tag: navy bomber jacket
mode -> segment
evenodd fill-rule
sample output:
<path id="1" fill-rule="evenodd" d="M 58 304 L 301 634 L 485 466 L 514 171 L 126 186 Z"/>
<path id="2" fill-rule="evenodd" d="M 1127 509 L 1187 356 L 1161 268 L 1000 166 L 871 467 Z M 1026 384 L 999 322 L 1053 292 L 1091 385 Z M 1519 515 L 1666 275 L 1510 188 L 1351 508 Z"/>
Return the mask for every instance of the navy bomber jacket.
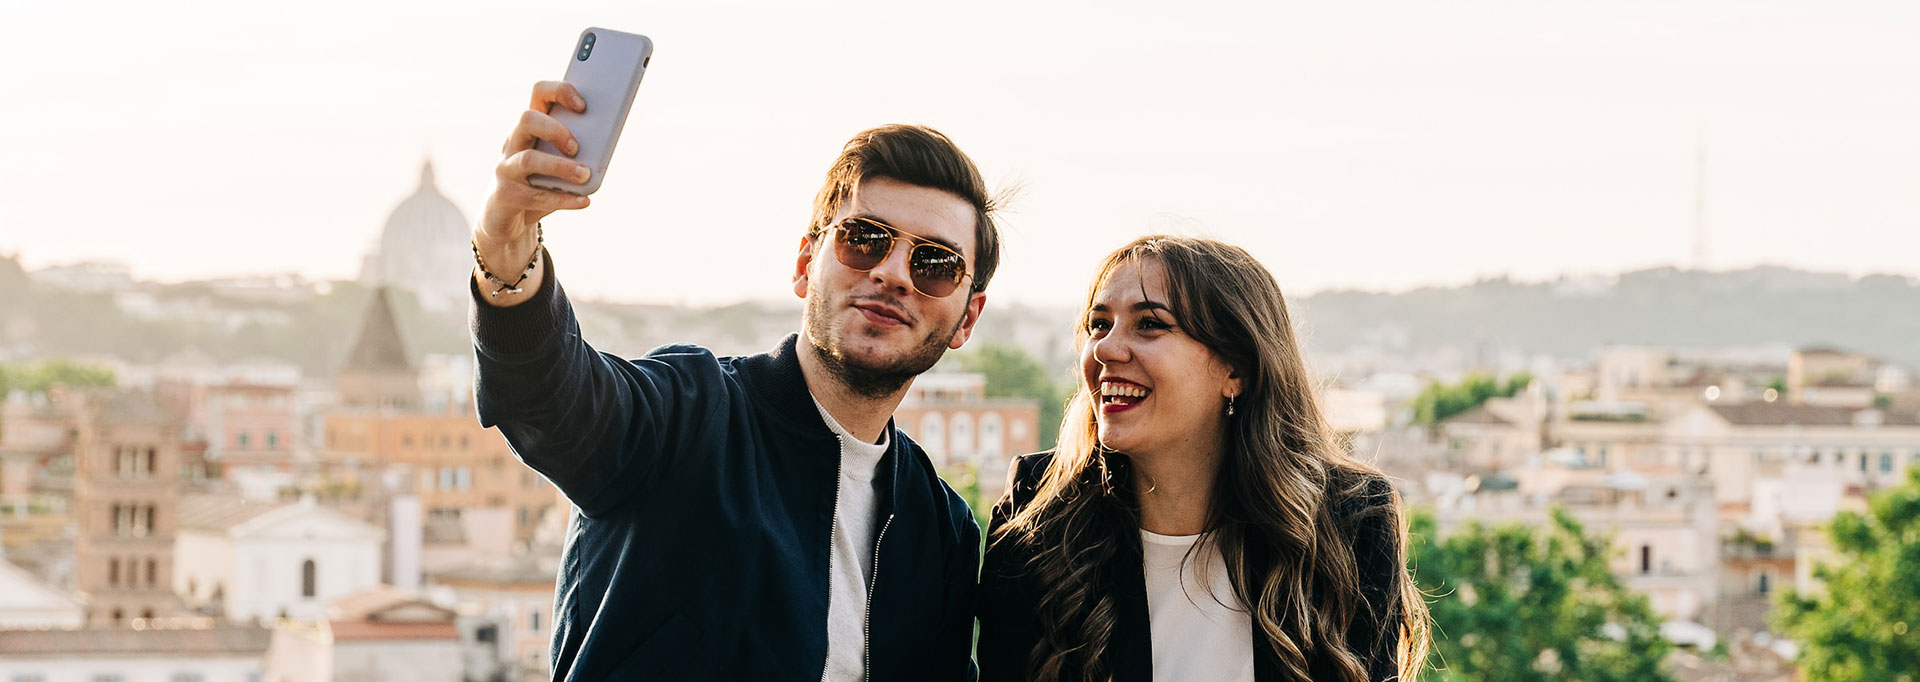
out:
<path id="1" fill-rule="evenodd" d="M 500 429 L 518 457 L 555 484 L 575 506 L 558 578 L 551 648 L 553 680 L 819 680 L 826 660 L 830 546 L 839 475 L 839 441 L 818 414 L 797 362 L 795 335 L 763 355 L 719 357 L 696 345 L 664 346 L 632 361 L 596 351 L 581 338 L 577 320 L 548 260 L 548 278 L 534 298 L 508 309 L 489 306 L 476 286 L 472 328 L 477 356 L 476 402 L 482 424 Z M 896 429 L 874 482 L 878 504 L 874 566 L 869 592 L 867 680 L 971 680 L 972 599 L 976 584 L 979 532 L 967 504 L 939 478 L 922 449 Z"/>

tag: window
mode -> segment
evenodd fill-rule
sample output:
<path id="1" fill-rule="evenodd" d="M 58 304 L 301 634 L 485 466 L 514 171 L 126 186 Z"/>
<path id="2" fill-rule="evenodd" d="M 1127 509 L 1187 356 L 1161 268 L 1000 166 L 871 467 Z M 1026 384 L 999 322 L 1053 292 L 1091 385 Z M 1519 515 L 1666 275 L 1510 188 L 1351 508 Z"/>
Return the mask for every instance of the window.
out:
<path id="1" fill-rule="evenodd" d="M 156 508 L 152 505 L 148 505 L 145 509 L 145 523 L 138 529 L 138 535 L 143 536 L 155 532 Z"/>
<path id="2" fill-rule="evenodd" d="M 1879 462 L 1879 469 L 1881 473 L 1886 474 L 1891 473 L 1893 469 L 1893 456 L 1891 452 L 1885 452 L 1881 454 Z"/>
<path id="3" fill-rule="evenodd" d="M 1858 459 L 1858 469 L 1860 472 L 1864 472 L 1868 471 L 1868 454 L 1864 452 L 1860 452 Z"/>
<path id="4" fill-rule="evenodd" d="M 472 480 L 471 469 L 464 467 L 460 467 L 456 472 L 455 478 L 457 489 L 463 491 L 471 489 L 472 485 Z"/>
<path id="5" fill-rule="evenodd" d="M 111 611 L 111 623 L 116 626 L 119 625 L 124 618 L 124 613 L 122 609 L 116 608 Z"/>
<path id="6" fill-rule="evenodd" d="M 540 632 L 541 626 L 541 609 L 536 608 L 529 611 L 529 628 L 530 632 L 536 633 Z"/>
<path id="7" fill-rule="evenodd" d="M 269 450 L 276 450 L 278 447 L 279 441 L 277 432 L 270 431 L 267 435 L 267 446 Z"/>
<path id="8" fill-rule="evenodd" d="M 974 421 L 971 414 L 963 412 L 952 415 L 950 420 L 949 431 L 950 441 L 948 445 L 951 454 L 971 456 L 976 452 L 976 443 L 973 432 Z"/>
<path id="9" fill-rule="evenodd" d="M 979 423 L 979 445 L 978 450 L 983 457 L 991 459 L 1000 457 L 1004 449 L 1003 421 L 999 413 L 989 412 L 981 416 Z"/>
<path id="10" fill-rule="evenodd" d="M 301 596 L 305 598 L 313 598 L 316 594 L 316 565 L 314 560 L 308 558 L 302 563 L 301 574 Z"/>
<path id="11" fill-rule="evenodd" d="M 146 585 L 151 588 L 157 584 L 157 560 L 149 558 L 146 563 Z"/>
<path id="12" fill-rule="evenodd" d="M 150 476 L 157 470 L 157 450 L 153 448 L 149 448 L 147 452 L 145 469 L 143 475 Z"/>
<path id="13" fill-rule="evenodd" d="M 922 418 L 918 434 L 913 437 L 928 453 L 937 456 L 945 454 L 944 422 L 940 414 L 935 412 L 927 412 Z"/>
<path id="14" fill-rule="evenodd" d="M 123 525 L 122 509 L 120 504 L 111 505 L 112 529 L 115 535 L 125 535 L 125 529 Z"/>
<path id="15" fill-rule="evenodd" d="M 1644 575 L 1651 573 L 1652 561 L 1652 549 L 1650 544 L 1643 544 L 1641 548 L 1640 557 L 1640 568 L 1639 572 Z"/>
<path id="16" fill-rule="evenodd" d="M 1769 571 L 1763 570 L 1758 575 L 1756 590 L 1757 594 L 1762 595 L 1766 595 L 1770 593 L 1770 582 L 1771 576 Z"/>
<path id="17" fill-rule="evenodd" d="M 494 643 L 497 639 L 497 627 L 490 624 L 477 627 L 475 631 L 475 640 L 479 643 L 489 644 Z"/>
<path id="18" fill-rule="evenodd" d="M 119 559 L 109 559 L 108 572 L 108 584 L 111 586 L 118 586 L 120 582 L 120 563 Z"/>
<path id="19" fill-rule="evenodd" d="M 154 618 L 154 613 L 151 608 L 147 608 L 142 610 L 141 614 L 141 618 L 145 620 L 150 620 Z"/>
<path id="20" fill-rule="evenodd" d="M 250 434 L 244 431 L 242 431 L 237 434 L 236 439 L 237 447 L 240 449 L 245 449 L 249 447 L 250 438 Z"/>

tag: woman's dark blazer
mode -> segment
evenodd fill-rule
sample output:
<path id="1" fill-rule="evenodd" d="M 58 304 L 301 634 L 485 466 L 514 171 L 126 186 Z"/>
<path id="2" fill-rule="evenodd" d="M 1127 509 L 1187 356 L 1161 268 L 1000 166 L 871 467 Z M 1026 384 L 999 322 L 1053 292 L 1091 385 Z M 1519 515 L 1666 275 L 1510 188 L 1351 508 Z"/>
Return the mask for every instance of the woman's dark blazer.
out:
<path id="1" fill-rule="evenodd" d="M 1011 682 L 1029 679 L 1032 653 L 1043 630 L 1035 608 L 1042 591 L 1035 573 L 1027 568 L 1034 552 L 1025 542 L 999 542 L 1001 528 L 1033 498 L 1053 453 L 1045 452 L 1017 457 L 1008 490 L 993 510 L 981 578 L 977 658 L 982 682 Z M 1395 504 L 1390 483 L 1377 477 L 1366 485 L 1366 494 L 1336 514 L 1339 522 L 1350 523 L 1365 603 L 1360 605 L 1348 630 L 1348 643 L 1364 658 L 1370 682 L 1397 680 L 1396 639 L 1377 636 L 1378 632 L 1399 632 L 1399 627 L 1381 628 L 1382 618 L 1405 618 L 1400 601 L 1391 593 L 1397 579 L 1399 534 L 1390 521 L 1398 515 L 1366 513 L 1371 506 Z M 1128 535 L 1126 545 L 1101 572 L 1103 586 L 1116 594 L 1116 626 L 1103 658 L 1114 682 L 1147 682 L 1152 676 L 1152 648 L 1140 546 L 1137 536 Z M 1256 682 L 1289 682 L 1271 645 L 1256 627 L 1254 634 Z M 1327 657 L 1314 653 L 1310 664 L 1314 680 L 1334 680 Z"/>

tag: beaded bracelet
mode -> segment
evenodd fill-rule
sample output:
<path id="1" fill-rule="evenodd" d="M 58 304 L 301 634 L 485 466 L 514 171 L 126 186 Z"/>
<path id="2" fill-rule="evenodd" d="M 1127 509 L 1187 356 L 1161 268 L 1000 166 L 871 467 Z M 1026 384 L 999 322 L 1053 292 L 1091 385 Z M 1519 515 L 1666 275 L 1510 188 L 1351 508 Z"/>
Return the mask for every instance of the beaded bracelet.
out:
<path id="1" fill-rule="evenodd" d="M 489 296 L 497 296 L 503 292 L 514 294 L 524 293 L 520 285 L 535 270 L 544 242 L 543 227 L 541 223 L 536 223 L 536 247 L 531 258 L 523 270 L 520 278 L 511 283 L 507 283 L 490 272 L 478 248 L 477 241 L 472 242 L 473 253 L 481 274 L 488 281 L 500 287 L 491 292 Z"/>

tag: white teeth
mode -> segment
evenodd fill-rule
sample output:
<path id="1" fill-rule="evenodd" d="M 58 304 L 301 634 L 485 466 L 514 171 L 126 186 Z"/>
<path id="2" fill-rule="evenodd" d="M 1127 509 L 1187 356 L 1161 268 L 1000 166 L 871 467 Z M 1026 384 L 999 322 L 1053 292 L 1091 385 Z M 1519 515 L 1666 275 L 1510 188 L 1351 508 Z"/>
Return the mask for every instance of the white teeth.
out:
<path id="1" fill-rule="evenodd" d="M 1100 387 L 1100 396 L 1105 397 L 1120 397 L 1141 398 L 1147 396 L 1148 390 L 1139 386 L 1114 382 L 1103 382 Z"/>

